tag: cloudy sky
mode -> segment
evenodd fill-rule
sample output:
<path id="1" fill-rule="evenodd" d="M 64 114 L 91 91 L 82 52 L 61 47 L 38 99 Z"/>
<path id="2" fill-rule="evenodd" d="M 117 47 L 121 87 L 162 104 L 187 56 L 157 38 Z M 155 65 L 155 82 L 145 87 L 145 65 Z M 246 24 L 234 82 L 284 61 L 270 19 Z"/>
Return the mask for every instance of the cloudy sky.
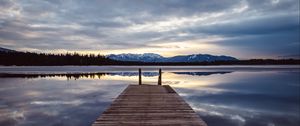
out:
<path id="1" fill-rule="evenodd" d="M 62 53 L 68 52 L 93 53 L 109 54 L 114 53 L 142 53 L 149 52 L 156 53 L 166 56 L 171 56 L 183 54 L 189 54 L 204 53 L 218 55 L 229 55 L 244 59 L 253 58 L 273 58 L 295 56 L 299 55 L 299 0 L 199 0 L 0 0 L 0 47 L 8 48 L 23 51 Z"/>

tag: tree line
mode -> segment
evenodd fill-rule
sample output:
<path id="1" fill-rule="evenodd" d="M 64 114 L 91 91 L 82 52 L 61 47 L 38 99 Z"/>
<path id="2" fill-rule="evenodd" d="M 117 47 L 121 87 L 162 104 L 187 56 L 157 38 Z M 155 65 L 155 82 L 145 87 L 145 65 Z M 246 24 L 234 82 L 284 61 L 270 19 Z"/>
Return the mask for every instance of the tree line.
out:
<path id="1" fill-rule="evenodd" d="M 11 65 L 22 66 L 52 66 L 75 65 L 124 65 L 128 66 L 139 65 L 156 65 L 165 66 L 172 65 L 176 66 L 193 65 L 300 65 L 300 59 L 254 59 L 246 60 L 228 61 L 224 61 L 202 62 L 145 62 L 123 61 L 118 61 L 107 58 L 105 56 L 98 54 L 99 55 L 91 54 L 80 54 L 76 53 L 58 54 L 35 53 L 29 52 L 0 52 L 0 65 L 11 66 Z"/>
<path id="2" fill-rule="evenodd" d="M 0 65 L 21 65 L 28 66 L 33 65 L 31 66 L 40 65 L 44 66 L 63 65 L 106 65 L 111 64 L 115 61 L 109 59 L 102 55 L 88 54 L 83 55 L 81 54 L 76 53 L 56 54 L 37 53 L 25 52 L 1 52 L 0 55 Z"/>

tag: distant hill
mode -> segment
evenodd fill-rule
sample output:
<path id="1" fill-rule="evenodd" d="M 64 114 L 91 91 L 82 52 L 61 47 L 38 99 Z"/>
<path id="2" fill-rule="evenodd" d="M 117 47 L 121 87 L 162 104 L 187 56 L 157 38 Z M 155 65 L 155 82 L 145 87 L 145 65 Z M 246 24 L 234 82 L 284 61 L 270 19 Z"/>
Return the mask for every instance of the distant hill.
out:
<path id="1" fill-rule="evenodd" d="M 224 61 L 237 61 L 238 59 L 228 56 L 218 56 L 206 54 L 199 54 L 187 55 L 183 55 L 171 57 L 164 57 L 160 55 L 152 53 L 137 54 L 133 54 L 129 53 L 130 54 L 115 54 L 107 55 L 107 58 L 120 61 L 128 61 L 147 62 L 205 62 Z"/>
<path id="2" fill-rule="evenodd" d="M 292 54 L 290 55 L 284 55 L 278 56 L 278 58 L 283 59 L 300 59 L 300 54 Z"/>
<path id="3" fill-rule="evenodd" d="M 259 59 L 239 60 L 233 57 L 227 56 L 217 56 L 206 54 L 183 55 L 179 56 L 169 57 L 164 57 L 157 54 L 150 53 L 140 54 L 125 54 L 113 55 L 115 54 L 104 56 L 103 55 L 85 54 L 86 55 L 76 53 L 56 54 L 39 53 L 29 52 L 21 52 L 8 49 L 0 47 L 0 66 L 3 65 L 8 66 L 12 65 L 21 66 L 52 66 L 75 65 L 97 65 L 101 66 L 106 65 L 113 65 L 136 66 L 187 66 L 210 65 L 300 65 L 300 59 Z"/>
<path id="4" fill-rule="evenodd" d="M 0 52 L 18 52 L 14 50 L 13 50 L 0 47 Z"/>

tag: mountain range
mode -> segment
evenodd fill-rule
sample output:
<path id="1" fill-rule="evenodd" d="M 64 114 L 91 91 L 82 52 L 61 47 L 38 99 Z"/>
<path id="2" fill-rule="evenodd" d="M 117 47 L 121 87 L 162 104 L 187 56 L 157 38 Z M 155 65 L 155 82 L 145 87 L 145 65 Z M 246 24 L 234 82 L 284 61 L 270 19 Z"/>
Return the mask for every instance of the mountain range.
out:
<path id="1" fill-rule="evenodd" d="M 114 60 L 125 61 L 130 61 L 149 62 L 204 62 L 223 61 L 235 61 L 239 59 L 230 56 L 226 56 L 222 55 L 223 56 L 218 56 L 207 54 L 200 54 L 186 55 L 182 55 L 170 57 L 164 57 L 158 54 L 153 53 L 135 54 L 127 53 L 129 54 L 111 54 L 106 56 L 106 57 Z"/>
<path id="2" fill-rule="evenodd" d="M 126 53 L 128 54 L 122 53 L 124 54 L 111 54 L 106 56 L 107 58 L 120 61 L 129 61 L 148 62 L 204 62 L 223 61 L 234 61 L 239 60 L 235 58 L 230 56 L 218 56 L 207 54 L 201 54 L 185 55 L 181 55 L 170 57 L 164 57 L 158 54 L 152 53 L 136 54 Z M 0 52 L 17 52 L 17 51 L 5 48 L 0 47 Z"/>
<path id="3" fill-rule="evenodd" d="M 13 50 L 0 47 L 0 52 L 17 52 Z"/>

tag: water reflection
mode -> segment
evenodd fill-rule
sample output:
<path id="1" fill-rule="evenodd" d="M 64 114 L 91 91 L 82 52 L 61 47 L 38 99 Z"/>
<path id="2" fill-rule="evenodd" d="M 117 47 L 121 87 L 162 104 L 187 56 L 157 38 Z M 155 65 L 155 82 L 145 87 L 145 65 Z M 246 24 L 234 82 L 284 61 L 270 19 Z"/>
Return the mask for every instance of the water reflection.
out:
<path id="1" fill-rule="evenodd" d="M 300 122 L 300 112 L 299 108 L 300 102 L 300 89 L 299 91 L 300 83 L 299 76 L 300 72 L 285 72 L 270 71 L 266 72 L 235 72 L 230 74 L 220 75 L 223 77 L 213 76 L 209 76 L 205 78 L 211 80 L 217 79 L 222 80 L 217 82 L 210 82 L 210 84 L 189 88 L 191 87 L 182 87 L 173 85 L 176 89 L 190 104 L 201 116 L 209 125 L 216 126 L 220 125 L 241 126 L 255 125 L 256 126 L 298 126 Z"/>
<path id="2" fill-rule="evenodd" d="M 49 78 L 33 78 L 29 79 L 21 78 L 0 78 L 1 83 L 0 88 L 0 126 L 6 126 L 21 125 L 30 126 L 45 125 L 51 126 L 55 125 L 74 126 L 79 126 L 90 125 L 96 118 L 126 86 L 127 84 L 124 82 L 105 80 L 94 79 L 66 80 L 59 77 Z"/>
<path id="3" fill-rule="evenodd" d="M 94 79 L 96 78 L 100 79 L 103 76 L 107 74 L 108 73 L 65 73 L 61 74 L 63 73 L 57 74 L 16 74 L 4 73 L 0 73 L 0 78 L 43 78 L 50 77 L 48 78 L 57 77 L 65 77 L 69 80 L 70 79 L 74 79 L 76 80 L 82 78 L 90 78 Z"/>
<path id="4" fill-rule="evenodd" d="M 218 71 L 216 72 L 174 72 L 172 73 L 179 74 L 189 75 L 198 76 L 206 76 L 214 74 L 223 74 L 232 73 L 232 71 Z"/>
<path id="5" fill-rule="evenodd" d="M 300 72 L 296 70 L 271 70 L 257 71 L 253 70 L 245 71 L 228 71 L 212 70 L 206 71 L 202 69 L 194 69 L 191 71 L 187 70 L 171 71 L 167 71 L 163 73 L 163 84 L 168 84 L 172 86 L 210 126 L 228 125 L 229 126 L 246 126 L 250 125 L 261 126 L 298 126 L 300 122 L 299 108 L 300 102 L 300 80 L 299 78 Z M 41 125 L 88 126 L 94 121 L 128 84 L 137 83 L 137 79 L 138 73 L 134 71 L 125 71 L 119 72 L 113 71 L 109 72 L 73 73 L 58 73 L 44 74 L 26 73 L 20 74 L 4 73 L 0 74 L 0 126 L 24 125 L 27 126 Z M 157 72 L 147 71 L 143 73 L 145 83 L 157 83 Z"/>
<path id="6" fill-rule="evenodd" d="M 98 73 L 53 73 L 49 74 L 45 73 L 41 73 L 37 74 L 33 73 L 26 74 L 24 73 L 20 74 L 12 73 L 0 73 L 0 78 L 43 78 L 50 77 L 48 78 L 57 77 L 65 77 L 68 79 L 72 79 L 89 78 L 95 79 L 96 78 L 101 79 L 101 77 L 106 75 L 115 76 L 115 75 L 122 76 L 127 76 L 129 77 L 134 76 L 138 76 L 139 73 L 137 72 L 118 72 L 102 73 L 96 72 Z M 226 72 L 222 71 L 217 71 L 215 72 L 171 72 L 169 73 L 180 74 L 190 75 L 199 76 L 206 76 L 214 74 L 221 74 L 232 73 L 227 71 Z M 158 72 L 142 72 L 142 76 L 147 77 L 151 77 L 158 76 Z"/>

